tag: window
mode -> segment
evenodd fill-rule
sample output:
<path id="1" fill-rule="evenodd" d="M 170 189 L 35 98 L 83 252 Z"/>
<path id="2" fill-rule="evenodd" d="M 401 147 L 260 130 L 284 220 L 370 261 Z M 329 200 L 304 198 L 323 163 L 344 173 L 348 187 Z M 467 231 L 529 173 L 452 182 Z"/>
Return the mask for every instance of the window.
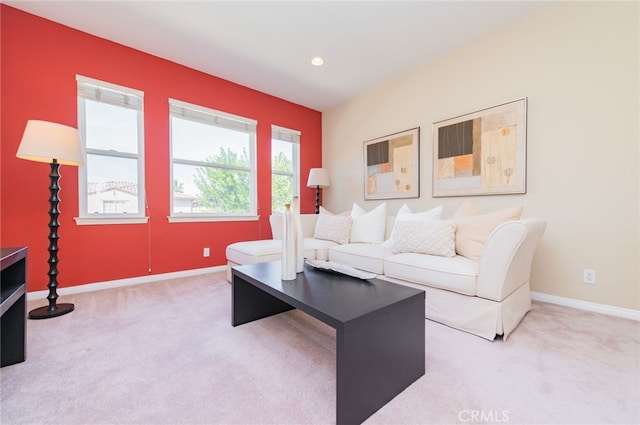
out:
<path id="1" fill-rule="evenodd" d="M 271 157 L 272 175 L 272 212 L 284 212 L 286 203 L 291 203 L 294 195 L 299 196 L 299 150 L 300 132 L 272 125 Z"/>
<path id="2" fill-rule="evenodd" d="M 169 99 L 171 135 L 171 221 L 198 220 L 255 219 L 257 212 L 256 175 L 256 121 L 176 100 Z"/>
<path id="3" fill-rule="evenodd" d="M 122 222 L 145 222 L 144 160 L 143 121 L 143 93 L 140 91 L 76 75 L 78 102 L 78 125 L 86 153 L 86 166 L 79 168 L 79 197 L 80 203 L 78 224 L 88 224 Z"/>

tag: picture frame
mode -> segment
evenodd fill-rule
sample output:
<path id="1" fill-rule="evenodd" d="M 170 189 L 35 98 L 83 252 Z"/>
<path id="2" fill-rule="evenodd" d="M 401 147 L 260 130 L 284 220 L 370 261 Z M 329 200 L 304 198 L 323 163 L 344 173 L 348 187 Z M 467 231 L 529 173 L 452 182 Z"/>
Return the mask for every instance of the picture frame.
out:
<path id="1" fill-rule="evenodd" d="M 526 173 L 527 97 L 519 99 L 434 123 L 433 130 L 433 197 L 464 196 L 526 193 Z"/>
<path id="2" fill-rule="evenodd" d="M 410 129 L 364 142 L 363 150 L 364 154 L 364 200 L 404 198 L 419 198 L 419 163 L 420 127 Z"/>

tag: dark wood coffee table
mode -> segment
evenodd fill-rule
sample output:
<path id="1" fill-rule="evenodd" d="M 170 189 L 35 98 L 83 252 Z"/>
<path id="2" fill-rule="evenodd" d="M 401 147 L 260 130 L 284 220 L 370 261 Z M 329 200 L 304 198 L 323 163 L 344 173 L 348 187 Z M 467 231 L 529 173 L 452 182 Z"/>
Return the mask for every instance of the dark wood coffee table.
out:
<path id="1" fill-rule="evenodd" d="M 337 424 L 360 424 L 425 373 L 425 292 L 417 289 L 377 279 L 363 280 L 311 268 L 305 265 L 304 272 L 298 274 L 296 280 L 288 281 L 281 280 L 281 265 L 278 261 L 232 267 L 232 325 L 236 326 L 296 308 L 336 329 L 337 349 Z"/>

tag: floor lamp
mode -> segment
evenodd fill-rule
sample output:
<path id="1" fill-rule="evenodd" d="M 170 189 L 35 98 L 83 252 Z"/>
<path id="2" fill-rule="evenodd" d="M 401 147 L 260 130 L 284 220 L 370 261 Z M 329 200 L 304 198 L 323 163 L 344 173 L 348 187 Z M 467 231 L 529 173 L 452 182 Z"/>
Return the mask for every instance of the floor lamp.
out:
<path id="1" fill-rule="evenodd" d="M 59 168 L 60 164 L 79 166 L 85 163 L 84 152 L 77 129 L 60 124 L 36 120 L 28 120 L 16 157 L 50 164 L 49 230 L 49 270 L 48 297 L 49 305 L 31 310 L 27 316 L 31 319 L 44 319 L 64 315 L 74 310 L 74 305 L 69 303 L 57 304 L 57 288 L 58 242 L 59 236 L 58 231 L 59 223 L 58 218 L 60 211 L 58 207 L 60 201 L 59 194 L 60 189 L 59 182 L 60 177 Z"/>
<path id="2" fill-rule="evenodd" d="M 312 168 L 310 171 L 307 184 L 307 187 L 316 188 L 315 209 L 315 213 L 318 214 L 319 212 L 320 188 L 326 188 L 330 186 L 329 174 L 327 170 L 322 168 Z"/>

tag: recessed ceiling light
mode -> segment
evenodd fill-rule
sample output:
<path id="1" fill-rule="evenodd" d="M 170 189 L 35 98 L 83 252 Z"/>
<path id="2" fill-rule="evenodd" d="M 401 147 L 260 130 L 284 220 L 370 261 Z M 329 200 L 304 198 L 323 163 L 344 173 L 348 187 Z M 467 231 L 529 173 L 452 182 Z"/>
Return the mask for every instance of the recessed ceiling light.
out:
<path id="1" fill-rule="evenodd" d="M 312 65 L 317 66 L 321 66 L 324 64 L 324 60 L 320 57 L 314 57 L 311 61 Z"/>

